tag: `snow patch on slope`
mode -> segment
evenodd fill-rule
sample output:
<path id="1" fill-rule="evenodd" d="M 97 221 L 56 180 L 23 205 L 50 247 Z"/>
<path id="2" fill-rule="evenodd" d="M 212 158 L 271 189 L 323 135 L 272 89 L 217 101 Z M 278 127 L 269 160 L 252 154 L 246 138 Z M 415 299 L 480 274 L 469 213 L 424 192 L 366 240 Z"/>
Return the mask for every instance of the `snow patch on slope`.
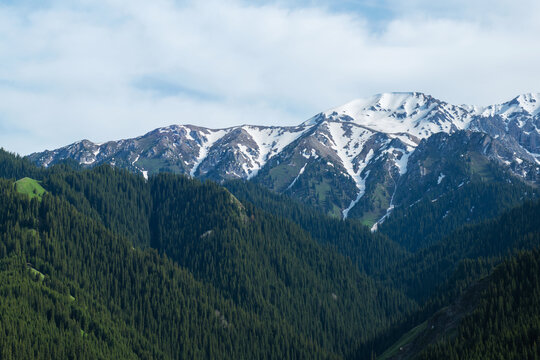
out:
<path id="1" fill-rule="evenodd" d="M 249 126 L 245 126 L 241 128 L 246 131 L 257 145 L 257 157 L 252 156 L 245 148 L 243 151 L 247 157 L 251 160 L 251 167 L 244 168 L 249 179 L 256 175 L 260 169 L 264 166 L 269 159 L 278 154 L 288 145 L 294 141 L 309 129 L 309 127 L 287 128 L 269 127 Z"/>
<path id="2" fill-rule="evenodd" d="M 307 153 L 307 149 L 304 148 L 301 153 L 301 154 L 304 158 L 309 159 L 312 157 L 316 159 L 318 158 L 318 156 L 315 149 L 312 148 L 310 152 L 311 153 Z"/>
<path id="3" fill-rule="evenodd" d="M 80 164 L 89 165 L 93 164 L 96 160 L 95 158 L 87 159 L 89 158 L 83 158 L 85 159 L 81 160 Z"/>
<path id="4" fill-rule="evenodd" d="M 296 183 L 298 179 L 304 172 L 307 165 L 307 161 L 302 168 L 300 170 L 298 174 L 288 187 L 287 187 L 285 191 L 286 191 L 293 187 L 295 183 Z"/>
<path id="5" fill-rule="evenodd" d="M 185 138 L 188 140 L 193 141 L 197 141 L 191 136 L 191 132 L 192 130 L 188 127 L 184 126 L 180 126 L 177 128 L 184 130 L 185 132 Z"/>
<path id="6" fill-rule="evenodd" d="M 223 130 L 207 130 L 207 133 L 201 133 L 201 138 L 202 142 L 200 145 L 199 152 L 197 157 L 190 172 L 190 175 L 193 176 L 199 166 L 204 160 L 207 157 L 209 150 L 214 144 L 216 142 L 228 133 L 231 129 L 227 129 Z"/>
<path id="7" fill-rule="evenodd" d="M 356 157 L 362 152 L 366 143 L 374 133 L 371 131 L 361 127 L 354 126 L 350 126 L 350 128 L 343 128 L 348 125 L 338 122 L 328 122 L 327 125 L 331 138 L 331 144 L 330 146 L 335 152 L 341 161 L 343 166 L 347 172 L 356 183 L 358 186 L 362 181 L 361 172 L 362 172 L 373 155 L 373 151 L 371 150 L 364 161 L 359 163 L 356 168 L 353 162 Z M 350 136 L 346 136 L 345 133 L 350 131 L 351 132 Z"/>
<path id="8" fill-rule="evenodd" d="M 407 169 L 408 159 L 411 154 L 409 151 L 409 153 L 402 151 L 404 150 L 398 150 L 402 152 L 402 155 L 400 159 L 396 159 L 395 162 L 396 166 L 398 167 L 400 176 L 406 173 L 407 171 Z"/>
<path id="9" fill-rule="evenodd" d="M 438 186 L 446 176 L 445 174 L 441 173 L 438 178 L 437 182 Z"/>
<path id="10" fill-rule="evenodd" d="M 347 219 L 349 211 L 356 205 L 364 194 L 365 192 L 365 178 L 366 180 L 370 173 L 369 169 L 365 175 L 365 177 L 361 179 L 361 181 L 358 185 L 359 192 L 358 193 L 356 199 L 352 200 L 348 207 L 342 211 L 342 213 L 343 219 Z"/>
<path id="11" fill-rule="evenodd" d="M 362 173 L 375 153 L 370 149 L 364 160 L 359 162 L 353 163 L 363 150 L 366 143 L 374 133 L 371 131 L 361 127 L 348 125 L 340 122 L 328 122 L 327 125 L 331 138 L 331 148 L 335 151 L 347 173 L 355 182 L 358 192 L 357 196 L 342 213 L 344 219 L 347 218 L 348 213 L 356 204 L 364 194 L 365 190 L 365 181 L 369 175 L 369 171 L 362 177 Z M 348 137 L 345 133 L 350 133 Z"/>

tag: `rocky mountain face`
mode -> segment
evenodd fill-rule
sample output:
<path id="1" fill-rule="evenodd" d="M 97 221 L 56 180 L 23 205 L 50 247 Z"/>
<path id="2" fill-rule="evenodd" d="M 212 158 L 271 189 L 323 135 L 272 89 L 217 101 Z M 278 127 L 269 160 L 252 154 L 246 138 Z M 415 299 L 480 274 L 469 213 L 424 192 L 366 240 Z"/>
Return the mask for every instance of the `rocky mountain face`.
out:
<path id="1" fill-rule="evenodd" d="M 335 216 L 362 218 L 367 225 L 378 222 L 396 206 L 409 206 L 426 194 L 437 195 L 471 181 L 504 181 L 509 177 L 517 177 L 536 185 L 540 180 L 540 94 L 521 95 L 506 103 L 487 107 L 455 106 L 421 93 L 387 93 L 355 101 L 319 114 L 295 127 L 240 126 L 217 130 L 188 125 L 175 125 L 157 129 L 137 138 L 97 144 L 84 140 L 56 150 L 32 154 L 28 157 L 38 165 L 49 166 L 70 157 L 86 167 L 106 163 L 140 172 L 144 175 L 167 171 L 220 181 L 241 178 L 257 182 L 279 193 L 286 193 Z"/>

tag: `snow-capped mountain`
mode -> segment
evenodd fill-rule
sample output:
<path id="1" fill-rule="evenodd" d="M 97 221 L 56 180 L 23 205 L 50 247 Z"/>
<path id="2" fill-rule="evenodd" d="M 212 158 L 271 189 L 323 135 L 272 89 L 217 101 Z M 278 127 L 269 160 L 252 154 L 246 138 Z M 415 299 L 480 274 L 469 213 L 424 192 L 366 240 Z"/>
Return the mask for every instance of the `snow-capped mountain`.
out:
<path id="1" fill-rule="evenodd" d="M 448 104 L 432 97 L 421 93 L 387 93 L 374 96 L 368 99 L 359 99 L 323 113 L 326 118 L 334 120 L 350 121 L 377 131 L 392 134 L 406 134 L 418 138 L 425 138 L 436 132 L 452 132 L 456 130 L 466 128 L 470 120 L 470 113 L 461 107 Z"/>
<path id="2" fill-rule="evenodd" d="M 224 129 L 210 129 L 189 125 L 173 125 L 157 129 L 137 138 L 96 144 L 86 139 L 59 149 L 30 155 L 31 159 L 46 167 L 67 158 L 73 159 L 85 166 L 107 163 L 141 172 L 145 175 L 162 171 L 170 171 L 218 180 L 237 178 L 251 179 L 270 158 L 282 151 L 284 147 L 302 135 L 311 126 L 283 127 L 243 126 Z"/>
<path id="3" fill-rule="evenodd" d="M 486 161 L 500 165 L 523 179 L 535 183 L 539 183 L 540 145 L 540 94 L 521 95 L 506 103 L 484 107 L 452 105 L 423 93 L 381 93 L 367 99 L 359 99 L 321 113 L 295 127 L 240 126 L 217 130 L 188 125 L 175 125 L 157 129 L 137 138 L 96 144 L 86 140 L 55 150 L 32 154 L 28 157 L 40 165 L 49 166 L 67 158 L 73 159 L 86 167 L 106 163 L 142 172 L 144 176 L 162 171 L 170 171 L 218 181 L 241 178 L 258 182 L 277 192 L 286 193 L 323 209 L 333 215 L 343 217 L 359 217 L 372 224 L 382 218 L 395 206 L 410 203 L 414 196 L 459 182 L 470 181 Z M 453 173 L 448 164 L 432 153 L 443 153 L 450 157 L 459 154 L 472 170 Z"/>

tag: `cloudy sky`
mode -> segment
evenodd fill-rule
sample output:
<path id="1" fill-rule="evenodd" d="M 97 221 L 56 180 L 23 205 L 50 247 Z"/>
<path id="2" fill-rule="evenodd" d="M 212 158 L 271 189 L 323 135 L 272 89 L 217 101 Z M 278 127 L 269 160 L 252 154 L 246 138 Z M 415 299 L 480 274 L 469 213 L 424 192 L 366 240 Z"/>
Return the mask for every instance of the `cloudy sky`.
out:
<path id="1" fill-rule="evenodd" d="M 256 1 L 107 0 L 0 0 L 0 147 L 22 154 L 59 147 L 84 138 L 97 142 L 137 136 L 160 126 L 187 123 L 216 128 L 242 124 L 295 125 L 319 112 L 354 99 L 390 91 L 421 91 L 451 103 L 483 105 L 504 102 L 522 93 L 540 92 L 540 3 L 536 0 L 512 1 L 490 0 L 362 0 L 334 1 L 330 0 Z"/>

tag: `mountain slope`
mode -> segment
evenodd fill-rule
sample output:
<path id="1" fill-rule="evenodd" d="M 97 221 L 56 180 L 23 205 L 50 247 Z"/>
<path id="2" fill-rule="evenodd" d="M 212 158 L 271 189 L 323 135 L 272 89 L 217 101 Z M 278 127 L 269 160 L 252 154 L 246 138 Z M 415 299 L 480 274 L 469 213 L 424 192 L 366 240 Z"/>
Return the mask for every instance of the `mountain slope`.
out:
<path id="1" fill-rule="evenodd" d="M 515 359 L 534 358 L 539 356 L 538 341 L 540 337 L 540 282 L 538 276 L 540 269 L 540 253 L 537 249 L 521 253 L 505 261 L 494 269 L 493 273 L 469 286 L 458 299 L 403 336 L 400 340 L 379 357 L 382 359 L 436 359 L 440 358 L 457 359 L 473 358 L 478 359 L 492 359 L 496 358 Z"/>
<path id="2" fill-rule="evenodd" d="M 399 245 L 380 233 L 372 233 L 359 221 L 352 219 L 342 220 L 327 216 L 321 212 L 286 195 L 277 194 L 252 182 L 236 180 L 224 184 L 234 195 L 244 203 L 250 203 L 268 213 L 291 220 L 311 235 L 314 240 L 337 251 L 343 255 L 349 257 L 361 270 L 369 275 L 390 267 L 398 261 L 409 254 Z"/>
<path id="3" fill-rule="evenodd" d="M 456 230 L 441 240 L 414 253 L 397 266 L 398 271 L 388 271 L 380 276 L 387 281 L 391 281 L 397 287 L 403 288 L 410 296 L 418 301 L 422 302 L 432 296 L 438 287 L 451 277 L 460 262 L 466 259 L 500 259 L 510 253 L 520 250 L 532 249 L 540 246 L 540 223 L 537 218 L 540 214 L 540 203 L 538 200 L 533 202 L 527 202 L 504 213 L 495 219 L 491 219 L 475 225 L 466 225 Z"/>
<path id="4" fill-rule="evenodd" d="M 41 201 L 31 200 L 27 196 L 15 193 L 12 182 L 0 179 L 0 292 L 2 347 L 6 358 L 48 358 L 52 357 L 103 358 L 201 358 L 262 357 L 271 354 L 278 359 L 293 354 L 302 357 L 332 357 L 311 342 L 294 333 L 286 323 L 273 319 L 261 319 L 255 314 L 244 311 L 222 297 L 213 287 L 195 280 L 189 272 L 151 250 L 140 250 L 134 247 L 124 238 L 112 233 L 101 224 L 82 214 L 61 198 L 46 193 Z"/>
<path id="5" fill-rule="evenodd" d="M 50 197 L 69 203 L 83 216 L 107 228 L 117 236 L 129 238 L 128 251 L 130 245 L 154 249 L 164 258 L 180 267 L 236 309 L 257 319 L 264 319 L 278 327 L 267 331 L 294 331 L 296 335 L 292 341 L 301 343 L 308 339 L 316 357 L 325 355 L 347 357 L 351 349 L 372 338 L 416 308 L 416 304 L 398 291 L 381 285 L 361 270 L 363 268 L 372 273 L 388 262 L 397 260 L 401 251 L 388 240 L 383 241 L 379 235 L 373 235 L 364 227 L 348 227 L 340 220 L 329 219 L 334 228 L 328 230 L 340 234 L 344 241 L 360 234 L 363 238 L 358 240 L 360 246 L 352 245 L 356 252 L 352 262 L 344 248 L 339 250 L 324 242 L 327 236 L 314 239 L 302 227 L 278 215 L 265 212 L 248 203 L 241 203 L 230 192 L 216 184 L 173 174 L 159 174 L 146 180 L 125 170 L 103 166 L 77 171 L 53 166 L 45 172 L 42 182 Z M 236 345 L 230 349 L 228 354 L 250 353 L 249 347 L 266 347 L 263 343 L 269 341 L 264 332 L 260 341 L 252 341 L 241 348 Z M 217 309 L 226 321 L 240 324 L 221 304 Z M 73 236 L 70 225 L 62 222 L 62 236 Z M 238 332 L 225 342 L 243 341 L 242 335 Z M 368 245 L 371 241 L 379 243 L 372 248 Z M 247 327 L 241 331 L 260 331 Z M 100 263 L 105 272 L 109 267 Z M 300 354 L 303 350 L 290 348 Z M 169 340 L 162 340 L 170 347 Z"/>
<path id="6" fill-rule="evenodd" d="M 436 243 L 414 253 L 380 274 L 383 282 L 393 283 L 394 287 L 403 289 L 407 294 L 418 301 L 421 309 L 416 313 L 411 314 L 403 323 L 397 325 L 378 338 L 374 343 L 365 345 L 360 348 L 358 354 L 365 356 L 375 350 L 379 355 L 391 348 L 398 353 L 399 347 L 412 340 L 424 327 L 428 335 L 434 333 L 430 326 L 426 328 L 424 322 L 441 309 L 446 313 L 444 309 L 463 296 L 467 289 L 482 278 L 490 274 L 494 267 L 503 261 L 523 250 L 536 249 L 540 246 L 540 229 L 538 219 L 540 212 L 540 201 L 526 203 L 506 212 L 499 217 L 474 225 L 467 225 L 455 231 Z M 457 324 L 457 313 L 446 317 L 449 323 Z M 439 324 L 446 326 L 444 321 L 440 319 Z"/>
<path id="7" fill-rule="evenodd" d="M 386 235 L 397 242 L 405 248 L 413 252 L 440 241 L 457 229 L 467 224 L 474 224 L 488 219 L 495 218 L 512 208 L 517 206 L 527 199 L 534 199 L 538 197 L 536 190 L 517 181 L 513 183 L 503 182 L 472 182 L 449 190 L 435 197 L 428 194 L 413 205 L 397 208 L 383 223 L 378 225 L 378 232 Z"/>
<path id="8" fill-rule="evenodd" d="M 450 358 L 469 358 L 492 359 L 498 357 L 503 357 L 507 359 L 518 359 L 539 357 L 540 353 L 538 342 L 540 338 L 540 284 L 538 276 L 540 255 L 539 250 L 522 253 L 498 266 L 493 273 L 487 280 L 486 288 L 479 294 L 480 298 L 473 313 L 462 320 L 458 328 L 456 337 L 447 336 L 445 341 L 430 346 L 420 354 L 420 359 L 427 359 L 450 355 Z"/>
<path id="9" fill-rule="evenodd" d="M 81 213 L 61 196 L 46 192 L 41 201 L 17 193 L 12 181 L 0 180 L 0 302 L 3 334 L 2 349 L 10 349 L 5 358 L 45 357 L 49 356 L 87 358 L 283 358 L 294 357 L 339 358 L 320 347 L 321 338 L 309 339 L 293 331 L 288 319 L 265 303 L 271 316 L 265 317 L 246 306 L 240 306 L 222 296 L 225 290 L 213 287 L 208 281 L 196 280 L 191 272 L 151 249 L 142 250 L 134 247 L 126 238 L 109 230 L 99 221 Z M 233 199 L 225 190 L 217 190 L 215 184 L 206 189 L 196 181 L 185 179 L 200 196 L 205 194 L 213 200 L 217 192 L 227 199 Z M 110 178 L 108 173 L 97 168 L 87 172 L 79 172 L 82 176 L 74 184 L 83 184 L 85 176 L 92 183 L 100 174 L 105 179 Z M 222 267 L 220 274 L 245 279 L 241 268 L 230 274 Z M 218 213 L 204 215 L 206 220 L 227 220 Z M 179 227 L 170 222 L 164 226 L 172 232 Z M 245 292 L 252 292 L 254 286 L 243 282 Z M 326 303 L 330 305 L 336 301 L 327 293 Z M 113 211 L 126 211 L 121 202 Z M 46 349 L 54 343 L 58 346 L 52 352 Z M 186 238 L 187 243 L 201 239 L 197 233 L 196 239 Z M 227 222 L 215 222 L 216 227 L 224 226 Z M 227 259 L 214 250 L 216 258 Z M 211 225 L 211 221 L 200 221 L 204 226 Z M 240 207 L 236 200 L 229 206 Z M 24 337 L 17 329 L 25 328 Z M 173 192 L 175 201 L 181 194 Z M 276 297 L 285 296 L 276 290 Z M 323 331 L 318 328 L 317 333 L 322 337 Z M 293 275 L 298 270 L 288 269 Z M 141 182 L 143 188 L 151 185 Z M 260 282 L 262 287 L 270 283 Z M 124 178 L 136 176 L 125 174 Z M 133 189 L 125 187 L 126 193 Z M 348 278 L 345 270 L 342 277 Z M 30 350 L 34 355 L 26 356 Z"/>

